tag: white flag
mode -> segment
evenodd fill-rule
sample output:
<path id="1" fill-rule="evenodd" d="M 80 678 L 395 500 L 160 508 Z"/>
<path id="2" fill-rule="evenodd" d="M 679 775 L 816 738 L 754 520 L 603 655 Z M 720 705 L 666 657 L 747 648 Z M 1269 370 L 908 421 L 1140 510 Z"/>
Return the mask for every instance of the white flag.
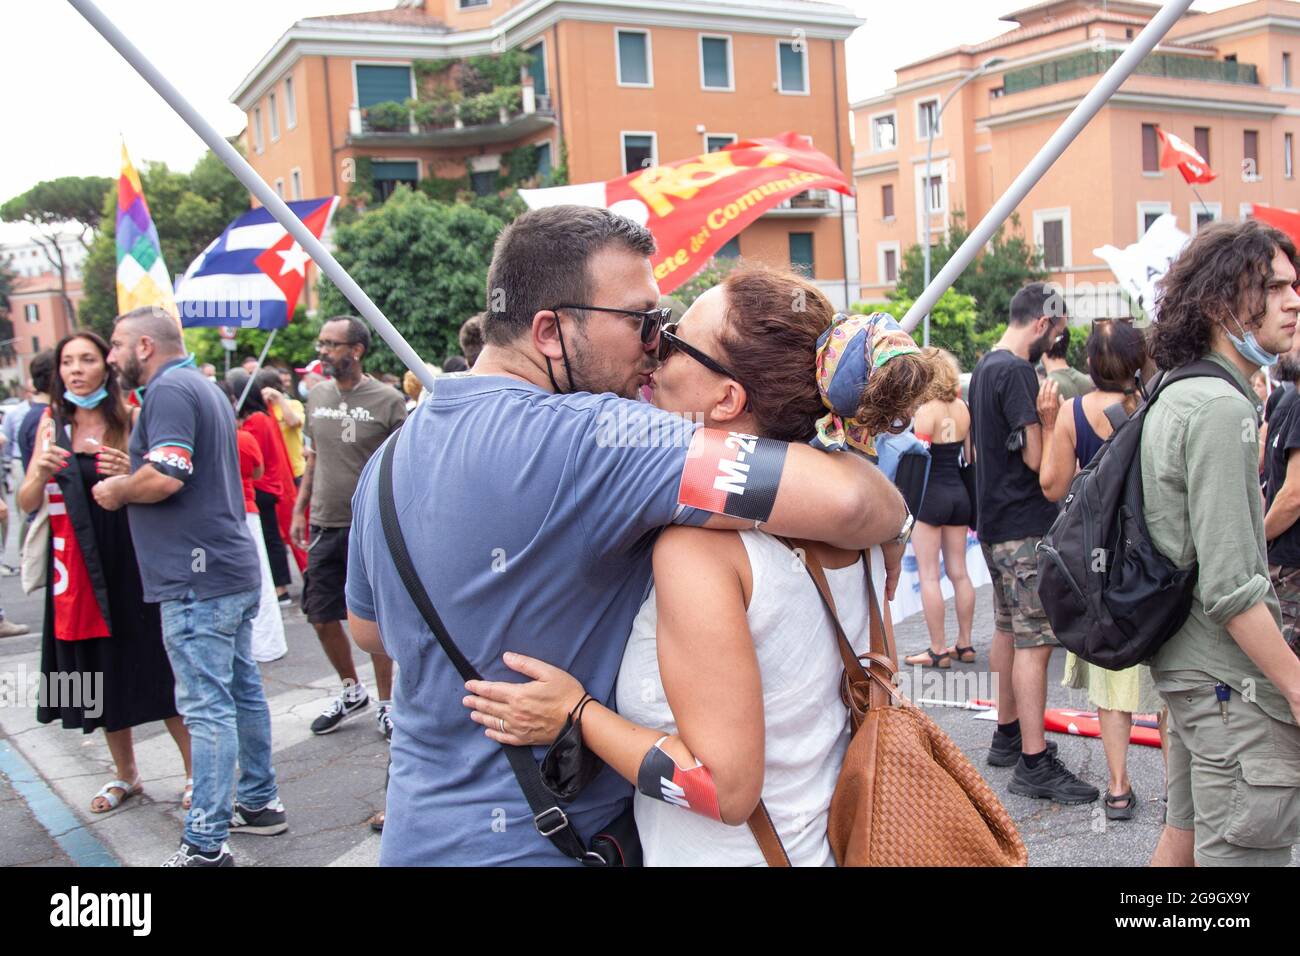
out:
<path id="1" fill-rule="evenodd" d="M 1191 237 L 1177 227 L 1175 215 L 1165 213 L 1155 221 L 1140 240 L 1122 250 L 1110 245 L 1095 249 L 1093 253 L 1107 263 L 1124 290 L 1137 305 L 1145 311 L 1154 322 L 1157 318 L 1155 304 L 1156 283 L 1163 277 Z"/>

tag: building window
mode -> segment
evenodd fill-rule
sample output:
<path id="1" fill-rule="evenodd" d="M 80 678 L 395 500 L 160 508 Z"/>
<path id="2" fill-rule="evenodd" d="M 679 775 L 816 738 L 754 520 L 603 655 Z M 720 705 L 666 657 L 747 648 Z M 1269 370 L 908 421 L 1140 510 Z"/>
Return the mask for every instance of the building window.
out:
<path id="1" fill-rule="evenodd" d="M 286 122 L 287 128 L 291 130 L 295 128 L 297 124 L 296 97 L 292 77 L 286 77 L 284 83 L 286 114 Z"/>
<path id="2" fill-rule="evenodd" d="M 926 191 L 930 213 L 942 213 L 946 208 L 943 179 L 941 175 L 934 175 L 930 177 L 928 189 Z"/>
<path id="3" fill-rule="evenodd" d="M 1148 202 L 1137 203 L 1138 217 L 1138 237 L 1142 238 L 1159 217 L 1171 212 L 1171 205 L 1167 202 Z"/>
<path id="4" fill-rule="evenodd" d="M 399 183 L 404 183 L 414 189 L 418 184 L 419 176 L 419 165 L 417 161 L 380 161 L 376 160 L 371 163 L 375 198 L 379 203 L 387 200 Z"/>
<path id="5" fill-rule="evenodd" d="M 705 150 L 710 153 L 721 150 L 733 144 L 737 141 L 737 134 L 706 134 L 705 139 Z"/>
<path id="6" fill-rule="evenodd" d="M 41 349 L 41 345 L 39 336 L 33 335 L 32 338 L 32 349 L 33 353 L 39 352 Z"/>
<path id="7" fill-rule="evenodd" d="M 552 150 L 551 143 L 545 142 L 537 145 L 536 160 L 536 170 L 538 175 L 544 180 L 550 177 L 553 168 L 552 161 Z"/>
<path id="8" fill-rule="evenodd" d="M 1058 270 L 1068 268 L 1072 265 L 1070 245 L 1070 212 L 1068 208 L 1036 210 L 1033 215 L 1034 240 L 1043 257 L 1043 267 L 1050 270 Z"/>
<path id="9" fill-rule="evenodd" d="M 741 254 L 739 236 L 735 236 L 715 252 L 715 258 L 738 259 Z"/>
<path id="10" fill-rule="evenodd" d="M 1288 52 L 1282 52 L 1282 87 L 1291 88 L 1291 54 Z"/>
<path id="11" fill-rule="evenodd" d="M 383 102 L 404 103 L 415 96 L 411 68 L 407 66 L 397 66 L 362 64 L 356 64 L 355 69 L 356 91 L 356 106 L 361 109 Z"/>
<path id="12" fill-rule="evenodd" d="M 1221 202 L 1203 203 L 1197 201 L 1191 203 L 1189 209 L 1189 220 L 1192 224 L 1192 233 L 1194 234 L 1208 224 L 1222 219 Z"/>
<path id="13" fill-rule="evenodd" d="M 897 143 L 896 132 L 896 115 L 891 113 L 881 116 L 874 117 L 871 122 L 872 138 L 872 148 L 876 151 L 882 151 L 895 149 Z"/>
<path id="14" fill-rule="evenodd" d="M 917 102 L 917 138 L 923 140 L 929 138 L 933 129 L 933 136 L 941 136 L 941 126 L 939 114 L 939 102 L 937 98 Z"/>
<path id="15" fill-rule="evenodd" d="M 1199 155 L 1204 159 L 1207 165 L 1212 165 L 1210 150 L 1210 129 L 1207 127 L 1194 127 L 1194 147 Z"/>
<path id="16" fill-rule="evenodd" d="M 1159 172 L 1159 140 L 1156 124 L 1142 124 L 1142 172 Z"/>
<path id="17" fill-rule="evenodd" d="M 276 178 L 274 181 L 274 187 L 277 195 L 282 201 L 285 197 L 284 186 L 284 182 L 283 178 Z"/>
<path id="18" fill-rule="evenodd" d="M 39 322 L 39 309 L 37 304 L 32 303 L 24 305 L 25 319 L 30 324 L 34 324 Z"/>
<path id="19" fill-rule="evenodd" d="M 814 260 L 813 233 L 807 232 L 791 232 L 789 236 L 789 255 L 791 268 L 809 278 L 814 277 Z"/>
<path id="20" fill-rule="evenodd" d="M 657 165 L 656 150 L 656 137 L 654 133 L 621 133 L 624 168 L 624 173 L 628 173 L 651 166 Z"/>
<path id="21" fill-rule="evenodd" d="M 279 119 L 276 93 L 271 93 L 268 98 L 268 107 L 270 122 L 271 141 L 277 141 L 280 137 L 280 132 Z"/>
<path id="22" fill-rule="evenodd" d="M 256 152 L 260 154 L 264 151 L 264 145 L 262 123 L 262 113 L 260 107 L 255 107 L 253 111 L 253 123 L 254 143 Z"/>
<path id="23" fill-rule="evenodd" d="M 886 184 L 881 186 L 881 198 L 882 218 L 887 219 L 891 219 L 895 217 L 894 188 L 893 184 Z"/>
<path id="24" fill-rule="evenodd" d="M 646 87 L 653 86 L 652 61 L 649 34 L 643 31 L 618 30 L 616 34 L 617 43 L 616 47 L 617 59 L 618 81 L 620 85 Z"/>
<path id="25" fill-rule="evenodd" d="M 779 91 L 783 93 L 808 93 L 807 60 L 803 43 L 778 41 L 778 68 Z"/>
<path id="26" fill-rule="evenodd" d="M 470 185 L 473 192 L 480 197 L 484 197 L 495 194 L 497 190 L 498 170 L 488 170 L 484 171 L 474 171 L 470 173 Z"/>
<path id="27" fill-rule="evenodd" d="M 1247 181 L 1258 181 L 1261 175 L 1259 167 L 1259 135 L 1257 130 L 1245 130 L 1243 134 L 1243 175 Z"/>
<path id="28" fill-rule="evenodd" d="M 491 0 L 459 0 L 459 9 L 463 10 L 489 6 Z"/>
<path id="29" fill-rule="evenodd" d="M 734 89 L 731 65 L 731 38 L 727 36 L 700 36 L 701 84 L 703 89 L 729 91 Z"/>
<path id="30" fill-rule="evenodd" d="M 897 259 L 898 253 L 896 249 L 891 248 L 883 251 L 883 271 L 882 278 L 885 283 L 896 283 L 898 276 L 898 264 Z"/>
<path id="31" fill-rule="evenodd" d="M 532 78 L 535 94 L 541 96 L 548 95 L 548 89 L 544 43 L 540 41 L 524 50 L 530 57 L 526 72 Z"/>
<path id="32" fill-rule="evenodd" d="M 301 174 L 300 169 L 296 168 L 291 171 L 291 196 L 293 200 L 299 200 L 303 198 Z"/>

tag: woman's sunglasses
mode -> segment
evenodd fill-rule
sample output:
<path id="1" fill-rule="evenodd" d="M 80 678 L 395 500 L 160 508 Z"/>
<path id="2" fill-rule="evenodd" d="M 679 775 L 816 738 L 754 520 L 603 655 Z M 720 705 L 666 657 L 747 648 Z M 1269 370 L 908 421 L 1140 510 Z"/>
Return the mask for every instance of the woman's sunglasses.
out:
<path id="1" fill-rule="evenodd" d="M 657 357 L 661 364 L 675 351 L 682 352 L 710 370 L 739 382 L 739 377 L 725 366 L 706 354 L 685 342 L 675 334 L 680 323 L 675 322 L 663 325 L 660 330 L 660 334 Z"/>

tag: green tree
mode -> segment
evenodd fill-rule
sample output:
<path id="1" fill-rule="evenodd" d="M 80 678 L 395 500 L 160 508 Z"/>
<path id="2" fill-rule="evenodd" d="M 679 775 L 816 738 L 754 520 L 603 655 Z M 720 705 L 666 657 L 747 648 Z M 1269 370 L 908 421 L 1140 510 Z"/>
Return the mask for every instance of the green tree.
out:
<path id="1" fill-rule="evenodd" d="M 700 270 L 684 283 L 676 288 L 670 295 L 688 308 L 704 292 L 723 281 L 730 272 L 742 261 L 738 258 L 721 258 L 715 257 L 708 260 Z"/>
<path id="2" fill-rule="evenodd" d="M 1045 279 L 1048 274 L 1042 267 L 1041 255 L 1030 240 L 1021 234 L 1019 216 L 1013 213 L 1010 219 L 1011 229 L 1000 227 L 986 247 L 955 281 L 952 288 L 962 294 L 973 297 L 976 305 L 975 331 L 986 332 L 1006 323 L 1011 299 L 1017 290 L 1027 282 Z M 921 294 L 924 286 L 924 250 L 917 243 L 905 251 L 893 297 L 913 301 Z M 955 211 L 947 237 L 931 246 L 931 278 L 939 272 L 969 235 L 962 211 Z"/>
<path id="3" fill-rule="evenodd" d="M 982 331 L 977 331 L 978 311 L 974 298 L 949 287 L 931 311 L 931 345 L 948 350 L 956 357 L 963 371 L 971 371 L 978 359 L 998 340 L 1006 324 Z M 855 303 L 852 311 L 867 314 L 874 311 L 883 311 L 901 320 L 915 300 L 908 298 L 898 298 L 884 305 Z"/>
<path id="4" fill-rule="evenodd" d="M 322 322 L 320 317 L 308 318 L 304 304 L 299 303 L 288 325 L 278 330 L 267 355 L 266 364 L 283 364 L 293 368 L 302 367 L 318 356 L 315 344 Z M 186 345 L 195 355 L 197 364 L 212 363 L 219 371 L 224 368 L 225 356 L 217 327 L 196 327 L 185 330 Z M 232 364 L 248 355 L 259 356 L 270 332 L 262 330 L 238 328 L 236 332 L 236 347 L 231 356 Z"/>
<path id="5" fill-rule="evenodd" d="M 491 213 L 490 208 L 508 209 L 506 205 L 437 202 L 423 193 L 399 187 L 386 203 L 360 216 L 355 222 L 334 229 L 335 256 L 423 358 L 432 361 L 456 349 L 456 333 L 465 319 L 485 308 L 486 275 L 496 237 L 510 219 Z M 356 312 L 338 289 L 324 277 L 319 284 L 322 316 Z M 377 337 L 366 367 L 372 372 L 402 373 L 403 363 Z"/>
<path id="6" fill-rule="evenodd" d="M 10 271 L 7 263 L 0 263 L 0 344 L 0 357 L 11 358 L 13 354 L 12 340 L 14 336 L 13 324 L 9 317 L 10 306 L 9 297 L 13 292 L 16 275 Z"/>

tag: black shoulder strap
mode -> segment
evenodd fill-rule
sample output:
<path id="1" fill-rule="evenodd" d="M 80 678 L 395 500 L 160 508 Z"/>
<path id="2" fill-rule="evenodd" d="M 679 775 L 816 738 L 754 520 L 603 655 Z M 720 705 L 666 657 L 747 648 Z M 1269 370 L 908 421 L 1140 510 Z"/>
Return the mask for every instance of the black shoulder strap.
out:
<path id="1" fill-rule="evenodd" d="M 1104 413 L 1113 430 L 1118 430 L 1120 426 L 1128 420 L 1129 416 L 1124 407 L 1122 402 L 1116 402 L 1104 408 Z"/>
<path id="2" fill-rule="evenodd" d="M 381 523 L 397 571 L 409 595 L 443 650 L 451 660 L 463 680 L 482 680 L 481 676 L 453 641 L 412 564 L 397 515 L 393 490 L 393 460 L 395 447 L 403 432 L 399 431 L 386 442 L 382 454 L 379 481 L 379 496 Z M 503 745 L 503 749 L 533 814 L 535 827 L 563 854 L 584 863 L 594 863 L 581 838 L 570 824 L 566 815 L 542 784 L 538 765 L 529 748 Z"/>
<path id="3" fill-rule="evenodd" d="M 1227 382 L 1249 399 L 1251 396 L 1245 394 L 1236 380 L 1229 371 L 1217 363 L 1207 358 L 1202 358 L 1181 367 L 1160 375 L 1154 384 L 1153 393 L 1162 389 L 1173 382 L 1196 377 L 1217 377 Z"/>

